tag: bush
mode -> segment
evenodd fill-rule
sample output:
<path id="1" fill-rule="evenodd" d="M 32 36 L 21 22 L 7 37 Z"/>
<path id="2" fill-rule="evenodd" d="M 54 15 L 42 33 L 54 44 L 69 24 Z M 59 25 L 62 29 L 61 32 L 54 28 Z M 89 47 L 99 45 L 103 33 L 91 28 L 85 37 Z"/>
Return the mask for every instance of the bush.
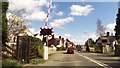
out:
<path id="1" fill-rule="evenodd" d="M 17 61 L 17 60 L 6 59 L 2 61 L 2 68 L 22 68 L 22 65 L 18 62 Z"/>
<path id="2" fill-rule="evenodd" d="M 29 37 L 31 39 L 31 43 L 30 48 L 32 49 L 31 52 L 32 53 L 35 55 L 37 55 L 37 57 L 41 57 L 42 59 L 43 55 L 43 45 L 42 41 L 38 38 L 33 37 L 29 36 L 23 36 L 22 39 L 22 44 L 24 45 L 28 39 Z"/>
<path id="3" fill-rule="evenodd" d="M 29 37 L 31 40 L 31 46 L 36 46 L 43 45 L 42 41 L 38 38 L 37 38 L 30 36 L 22 36 L 22 43 L 23 45 L 25 41 L 26 43 Z"/>
<path id="4" fill-rule="evenodd" d="M 42 58 L 43 58 L 43 44 L 41 40 L 39 38 L 31 37 L 31 47 L 36 48 L 38 52 L 37 52 L 39 57 Z"/>
<path id="5" fill-rule="evenodd" d="M 64 47 L 57 47 L 57 51 L 62 51 L 67 49 Z"/>
<path id="6" fill-rule="evenodd" d="M 35 64 L 44 63 L 46 61 L 44 59 L 36 58 L 35 59 L 31 59 L 30 62 L 30 63 Z"/>
<path id="7" fill-rule="evenodd" d="M 118 39 L 118 44 L 120 44 L 120 39 Z"/>
<path id="8" fill-rule="evenodd" d="M 115 54 L 116 56 L 120 56 L 120 44 L 115 45 L 116 49 L 115 47 Z"/>
<path id="9" fill-rule="evenodd" d="M 43 58 L 43 56 L 44 50 L 42 45 L 41 45 L 39 46 L 38 47 L 38 55 L 41 57 L 39 58 Z"/>

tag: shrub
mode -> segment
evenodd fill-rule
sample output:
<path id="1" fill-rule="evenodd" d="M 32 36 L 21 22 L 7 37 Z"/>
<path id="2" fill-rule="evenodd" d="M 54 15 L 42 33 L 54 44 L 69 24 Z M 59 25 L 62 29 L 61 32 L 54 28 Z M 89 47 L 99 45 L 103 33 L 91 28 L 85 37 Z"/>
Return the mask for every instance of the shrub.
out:
<path id="1" fill-rule="evenodd" d="M 18 62 L 17 61 L 17 60 L 6 59 L 2 61 L 2 68 L 22 68 L 22 65 Z"/>
<path id="2" fill-rule="evenodd" d="M 120 44 L 120 39 L 118 39 L 118 44 Z"/>
<path id="3" fill-rule="evenodd" d="M 57 51 L 62 51 L 67 49 L 64 47 L 57 47 Z"/>
<path id="4" fill-rule="evenodd" d="M 32 49 L 31 52 L 32 53 L 38 57 L 39 55 L 42 59 L 43 55 L 43 45 L 42 41 L 38 38 L 33 37 L 29 36 L 23 36 L 22 39 L 22 44 L 24 45 L 28 39 L 29 37 L 31 39 L 31 43 L 30 48 Z"/>
<path id="5" fill-rule="evenodd" d="M 36 48 L 37 49 L 38 57 L 39 55 L 41 59 L 43 56 L 43 44 L 41 40 L 39 38 L 31 37 L 31 46 L 32 48 Z"/>
<path id="6" fill-rule="evenodd" d="M 41 45 L 39 46 L 38 47 L 38 55 L 41 57 L 39 58 L 43 58 L 43 56 L 44 50 L 42 45 Z"/>
<path id="7" fill-rule="evenodd" d="M 36 58 L 35 59 L 31 59 L 30 62 L 30 63 L 35 64 L 44 63 L 46 61 L 44 59 Z"/>

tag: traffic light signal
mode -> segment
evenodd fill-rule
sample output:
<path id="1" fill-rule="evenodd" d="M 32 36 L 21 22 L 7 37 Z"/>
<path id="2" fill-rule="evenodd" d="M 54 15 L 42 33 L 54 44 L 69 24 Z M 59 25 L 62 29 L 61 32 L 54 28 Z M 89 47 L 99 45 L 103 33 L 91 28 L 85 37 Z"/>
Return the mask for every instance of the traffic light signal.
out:
<path id="1" fill-rule="evenodd" d="M 53 33 L 52 29 L 54 28 L 46 28 L 48 29 L 44 28 L 39 28 L 41 29 L 40 34 L 41 35 L 51 35 Z"/>

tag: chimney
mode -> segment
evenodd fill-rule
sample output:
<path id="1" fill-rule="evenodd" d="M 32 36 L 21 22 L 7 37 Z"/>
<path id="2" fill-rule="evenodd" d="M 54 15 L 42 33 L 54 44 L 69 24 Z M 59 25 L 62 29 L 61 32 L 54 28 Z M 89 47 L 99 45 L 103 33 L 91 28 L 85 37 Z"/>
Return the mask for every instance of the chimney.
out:
<path id="1" fill-rule="evenodd" d="M 52 39 L 54 39 L 54 35 L 52 35 Z"/>
<path id="2" fill-rule="evenodd" d="M 107 33 L 107 37 L 110 36 L 108 31 Z"/>
<path id="3" fill-rule="evenodd" d="M 59 36 L 59 39 L 61 39 L 61 36 Z"/>
<path id="4" fill-rule="evenodd" d="M 113 36 L 113 33 L 111 33 L 111 36 Z"/>
<path id="5" fill-rule="evenodd" d="M 64 38 L 61 39 L 64 40 Z"/>

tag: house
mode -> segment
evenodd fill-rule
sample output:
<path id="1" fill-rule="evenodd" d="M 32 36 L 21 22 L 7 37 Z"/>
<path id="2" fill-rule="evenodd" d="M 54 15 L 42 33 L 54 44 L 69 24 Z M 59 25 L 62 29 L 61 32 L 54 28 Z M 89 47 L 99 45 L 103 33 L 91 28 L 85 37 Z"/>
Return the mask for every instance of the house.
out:
<path id="1" fill-rule="evenodd" d="M 48 46 L 54 45 L 56 47 L 66 47 L 66 48 L 71 45 L 74 46 L 75 44 L 69 40 L 67 38 L 65 41 L 63 37 L 62 39 L 60 35 L 59 38 L 55 38 L 53 34 L 52 37 L 49 41 L 48 39 Z"/>
<path id="2" fill-rule="evenodd" d="M 52 38 L 48 40 L 48 46 L 54 45 L 56 47 L 63 47 L 64 45 L 64 41 L 65 41 L 63 37 L 62 39 L 60 35 L 59 38 L 55 38 L 53 34 L 52 37 Z"/>
<path id="3" fill-rule="evenodd" d="M 60 39 L 59 38 L 55 38 L 53 34 L 52 37 L 49 41 L 48 39 L 48 46 L 54 45 L 56 47 L 58 44 L 59 46 L 59 41 Z"/>
<path id="4" fill-rule="evenodd" d="M 13 55 L 15 55 L 16 48 L 17 42 L 17 36 L 21 36 L 25 35 L 34 36 L 28 31 L 30 30 L 26 29 L 25 30 L 21 32 L 18 34 L 17 34 L 13 32 L 9 32 L 9 37 L 8 35 L 9 41 L 10 42 L 6 42 L 6 46 L 1 47 L 4 48 L 2 50 L 2 54 L 6 57 L 13 57 Z"/>
<path id="5" fill-rule="evenodd" d="M 96 51 L 98 52 L 107 53 L 111 52 L 111 51 L 113 47 L 113 45 L 112 44 L 115 39 L 115 36 L 110 36 L 108 31 L 106 36 L 101 36 L 97 39 L 95 43 L 96 45 Z"/>
<path id="6" fill-rule="evenodd" d="M 94 40 L 91 39 L 93 38 L 89 38 L 85 43 L 86 49 L 86 51 L 91 52 L 95 52 L 94 45 Z"/>
<path id="7" fill-rule="evenodd" d="M 71 41 L 68 39 L 66 39 L 65 44 L 65 46 L 66 48 L 70 46 L 75 46 L 75 44 Z"/>

